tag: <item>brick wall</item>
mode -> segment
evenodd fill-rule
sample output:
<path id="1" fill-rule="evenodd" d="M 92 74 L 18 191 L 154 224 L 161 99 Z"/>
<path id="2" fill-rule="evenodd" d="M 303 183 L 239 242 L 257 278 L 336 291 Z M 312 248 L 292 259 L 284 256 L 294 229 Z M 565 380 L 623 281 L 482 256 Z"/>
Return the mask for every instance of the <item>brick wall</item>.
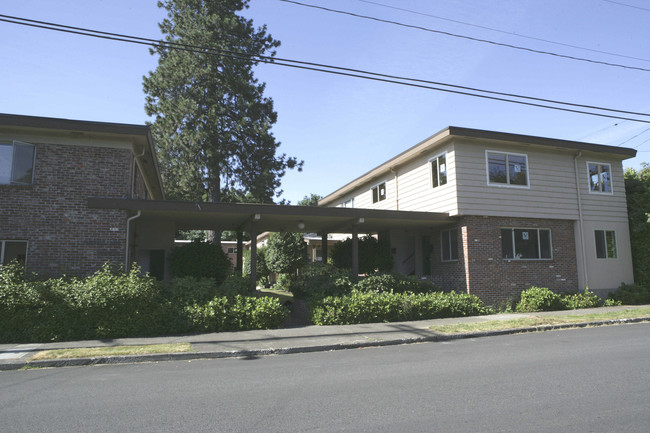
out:
<path id="1" fill-rule="evenodd" d="M 129 196 L 131 175 L 131 151 L 124 149 L 65 145 L 37 144 L 33 185 L 25 186 L 0 185 L 0 239 L 28 240 L 27 267 L 43 276 L 54 276 L 64 273 L 71 275 L 86 275 L 93 272 L 105 262 L 125 263 L 126 212 L 118 210 L 99 210 L 86 208 L 86 199 L 91 196 L 124 198 Z"/>

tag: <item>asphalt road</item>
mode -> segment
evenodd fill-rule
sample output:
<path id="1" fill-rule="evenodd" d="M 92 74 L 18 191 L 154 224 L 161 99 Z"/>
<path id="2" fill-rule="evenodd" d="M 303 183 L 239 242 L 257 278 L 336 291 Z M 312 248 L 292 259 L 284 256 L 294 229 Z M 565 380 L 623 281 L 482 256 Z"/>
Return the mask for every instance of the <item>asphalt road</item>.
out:
<path id="1" fill-rule="evenodd" d="M 177 431 L 302 432 L 313 431 L 396 432 L 650 432 L 650 323 L 638 324 L 504 336 L 446 342 L 244 359 L 229 359 L 0 372 L 0 432 L 107 432 Z"/>

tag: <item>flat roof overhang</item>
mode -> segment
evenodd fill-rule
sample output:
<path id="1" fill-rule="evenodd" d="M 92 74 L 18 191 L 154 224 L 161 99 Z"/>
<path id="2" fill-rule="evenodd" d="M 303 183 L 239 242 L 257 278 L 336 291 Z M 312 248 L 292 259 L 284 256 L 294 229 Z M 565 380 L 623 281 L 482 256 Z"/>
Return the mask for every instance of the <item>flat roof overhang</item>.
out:
<path id="1" fill-rule="evenodd" d="M 203 229 L 245 231 L 252 229 L 258 234 L 265 231 L 278 232 L 333 233 L 351 233 L 354 227 L 360 233 L 374 233 L 390 229 L 425 230 L 450 224 L 455 220 L 446 213 L 421 212 L 335 207 L 290 206 L 266 204 L 193 202 L 186 201 L 122 199 L 93 197 L 87 200 L 87 204 L 90 208 L 127 210 L 135 214 L 140 211 L 139 221 L 169 221 L 175 224 L 176 229 Z"/>

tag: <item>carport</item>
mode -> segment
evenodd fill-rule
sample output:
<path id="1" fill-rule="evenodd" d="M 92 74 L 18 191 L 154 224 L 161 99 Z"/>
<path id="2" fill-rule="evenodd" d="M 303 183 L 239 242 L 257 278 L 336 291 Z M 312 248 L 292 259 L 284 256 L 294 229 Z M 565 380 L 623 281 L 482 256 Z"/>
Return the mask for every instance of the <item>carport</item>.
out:
<path id="1" fill-rule="evenodd" d="M 243 232 L 249 232 L 251 239 L 251 275 L 253 282 L 256 281 L 257 270 L 256 265 L 257 235 L 263 232 L 288 232 L 317 233 L 323 238 L 323 260 L 327 260 L 327 237 L 329 233 L 350 233 L 352 237 L 352 274 L 358 274 L 359 265 L 358 254 L 358 233 L 377 233 L 394 229 L 403 229 L 424 232 L 453 223 L 453 219 L 446 213 L 402 211 L 336 207 L 289 206 L 268 204 L 228 203 L 215 203 L 161 200 L 146 200 L 103 198 L 89 198 L 88 203 L 89 208 L 126 210 L 128 214 L 126 233 L 127 265 L 131 258 L 131 252 L 136 231 L 158 226 L 173 228 L 157 235 L 173 238 L 175 230 L 230 230 L 238 233 L 237 268 L 242 269 Z"/>

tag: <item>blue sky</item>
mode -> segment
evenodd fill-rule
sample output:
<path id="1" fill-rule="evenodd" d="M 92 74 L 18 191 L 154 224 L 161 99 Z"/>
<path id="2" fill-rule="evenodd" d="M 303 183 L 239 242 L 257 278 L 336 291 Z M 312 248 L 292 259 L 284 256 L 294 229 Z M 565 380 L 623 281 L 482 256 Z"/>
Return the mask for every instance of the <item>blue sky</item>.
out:
<path id="1" fill-rule="evenodd" d="M 266 94 L 274 100 L 279 119 L 272 132 L 281 143 L 279 151 L 305 160 L 304 172 L 288 172 L 283 181 L 284 197 L 294 203 L 309 193 L 325 195 L 386 160 L 449 125 L 566 139 L 638 148 L 638 157 L 623 164 L 638 169 L 643 161 L 650 161 L 650 124 L 569 113 L 283 67 L 275 65 L 260 65 L 255 74 L 268 85 Z M 282 42 L 277 56 L 510 93 L 639 112 L 650 113 L 650 72 L 582 62 L 527 52 L 285 3 L 278 0 L 252 0 L 250 9 L 243 12 L 258 25 L 267 24 L 269 33 Z M 303 0 L 308 3 L 422 27 L 567 55 L 650 69 L 650 3 L 645 0 L 435 0 Z M 156 67 L 157 60 L 146 47 L 31 28 L 0 22 L 0 112 L 6 113 L 140 124 L 148 120 L 143 107 L 142 76 Z M 4 0 L 0 5 L 2 14 L 151 38 L 160 38 L 157 23 L 165 16 L 153 0 Z M 616 54 L 607 54 L 534 40 L 530 37 Z M 489 27 L 502 32 L 477 27 Z"/>

